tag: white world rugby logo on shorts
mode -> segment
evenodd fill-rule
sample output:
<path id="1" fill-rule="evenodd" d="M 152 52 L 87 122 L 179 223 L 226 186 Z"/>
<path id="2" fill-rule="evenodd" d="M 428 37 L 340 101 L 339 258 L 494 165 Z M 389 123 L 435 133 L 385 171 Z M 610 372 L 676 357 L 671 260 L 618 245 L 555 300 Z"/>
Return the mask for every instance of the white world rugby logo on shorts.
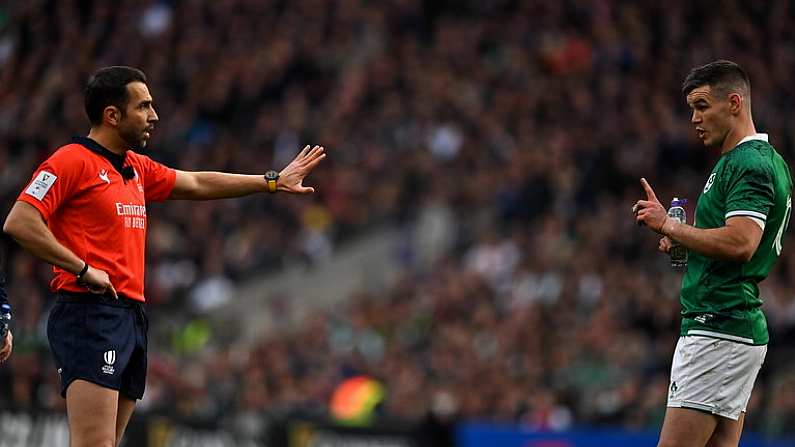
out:
<path id="1" fill-rule="evenodd" d="M 106 364 L 102 368 L 102 372 L 110 375 L 114 374 L 115 370 L 113 366 L 112 366 L 115 362 L 116 358 L 116 354 L 115 350 L 109 350 L 104 353 L 103 357 Z"/>

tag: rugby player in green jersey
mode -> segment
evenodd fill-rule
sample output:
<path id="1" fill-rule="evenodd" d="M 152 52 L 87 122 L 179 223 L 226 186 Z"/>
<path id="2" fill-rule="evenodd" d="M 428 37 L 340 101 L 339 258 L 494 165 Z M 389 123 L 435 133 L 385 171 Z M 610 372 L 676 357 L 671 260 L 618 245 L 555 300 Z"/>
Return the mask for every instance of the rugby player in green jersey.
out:
<path id="1" fill-rule="evenodd" d="M 647 197 L 633 207 L 637 222 L 662 235 L 658 250 L 668 253 L 673 239 L 688 249 L 689 259 L 680 294 L 682 322 L 680 336 L 673 358 L 667 408 L 658 446 L 737 447 L 741 435 L 746 407 L 767 349 L 768 332 L 758 285 L 766 277 L 782 250 L 782 238 L 790 220 L 792 181 L 787 164 L 769 143 L 767 135 L 756 132 L 751 113 L 750 82 L 742 67 L 732 62 L 720 60 L 693 69 L 684 80 L 683 93 L 692 111 L 692 122 L 705 146 L 719 149 L 721 154 L 706 182 L 697 204 L 693 226 L 670 218 L 645 178 L 640 180 Z"/>

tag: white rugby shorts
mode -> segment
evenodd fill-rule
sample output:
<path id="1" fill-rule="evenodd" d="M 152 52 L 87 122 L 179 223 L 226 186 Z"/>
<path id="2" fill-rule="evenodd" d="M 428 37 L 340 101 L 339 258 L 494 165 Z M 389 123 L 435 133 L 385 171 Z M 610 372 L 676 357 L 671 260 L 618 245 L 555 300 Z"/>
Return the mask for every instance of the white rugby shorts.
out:
<path id="1" fill-rule="evenodd" d="M 764 361 L 767 350 L 767 345 L 756 346 L 703 336 L 681 336 L 678 341 L 672 363 L 667 406 L 700 410 L 731 419 L 738 420 L 742 412 L 745 412 L 757 375 Z"/>

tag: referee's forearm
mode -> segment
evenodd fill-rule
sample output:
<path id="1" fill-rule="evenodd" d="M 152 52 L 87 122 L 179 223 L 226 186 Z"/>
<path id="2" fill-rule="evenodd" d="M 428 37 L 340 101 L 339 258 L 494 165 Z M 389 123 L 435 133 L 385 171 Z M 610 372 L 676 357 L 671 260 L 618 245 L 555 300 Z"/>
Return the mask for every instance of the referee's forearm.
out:
<path id="1" fill-rule="evenodd" d="M 170 199 L 199 200 L 207 200 L 240 197 L 267 191 L 267 185 L 262 175 L 235 174 L 219 172 L 192 172 L 178 171 L 176 183 Z"/>
<path id="2" fill-rule="evenodd" d="M 12 208 L 3 227 L 3 231 L 14 239 L 25 249 L 35 256 L 53 265 L 73 273 L 79 272 L 83 266 L 83 260 L 76 255 L 69 249 L 61 244 L 55 237 L 40 216 L 38 211 L 33 206 L 23 202 L 17 202 Z"/>
<path id="3" fill-rule="evenodd" d="M 83 267 L 84 261 L 67 248 L 61 244 L 53 237 L 47 237 L 41 234 L 34 234 L 31 232 L 23 232 L 21 233 L 9 233 L 23 248 L 38 258 L 50 264 L 70 272 L 75 273 L 79 272 Z"/>

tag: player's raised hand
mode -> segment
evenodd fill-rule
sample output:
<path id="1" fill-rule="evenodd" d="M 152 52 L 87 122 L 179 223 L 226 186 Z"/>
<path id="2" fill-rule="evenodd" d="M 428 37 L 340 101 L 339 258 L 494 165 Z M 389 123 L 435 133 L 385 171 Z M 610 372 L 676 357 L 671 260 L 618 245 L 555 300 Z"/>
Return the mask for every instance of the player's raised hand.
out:
<path id="1" fill-rule="evenodd" d="M 323 147 L 319 146 L 314 146 L 311 150 L 308 144 L 280 173 L 277 183 L 277 190 L 291 193 L 302 194 L 310 194 L 314 192 L 314 188 L 303 186 L 302 182 L 307 175 L 324 159 L 326 155 Z"/>
<path id="2" fill-rule="evenodd" d="M 645 178 L 641 178 L 640 182 L 647 196 L 647 200 L 639 200 L 633 207 L 637 225 L 646 225 L 657 233 L 661 233 L 664 224 L 668 218 L 666 210 L 657 198 L 653 190 Z"/>

